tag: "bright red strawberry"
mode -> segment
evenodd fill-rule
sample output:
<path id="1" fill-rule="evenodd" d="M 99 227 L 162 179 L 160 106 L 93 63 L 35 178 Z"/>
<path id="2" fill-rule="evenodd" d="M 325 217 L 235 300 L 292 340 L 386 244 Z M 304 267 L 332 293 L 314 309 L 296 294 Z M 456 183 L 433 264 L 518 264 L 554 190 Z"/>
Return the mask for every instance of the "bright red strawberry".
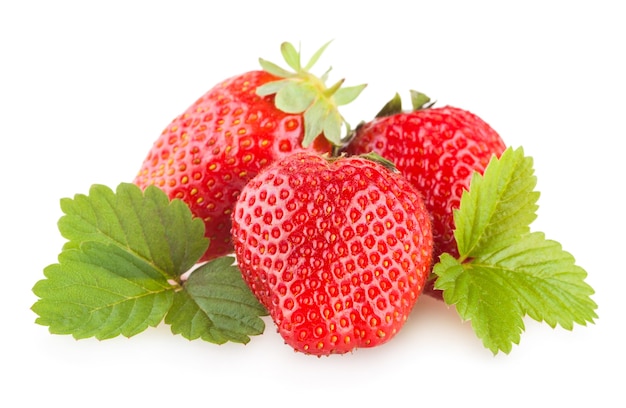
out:
<path id="1" fill-rule="evenodd" d="M 473 172 L 483 172 L 491 158 L 495 155 L 499 157 L 505 149 L 505 144 L 497 132 L 478 116 L 465 110 L 449 106 L 437 108 L 427 105 L 429 99 L 422 94 L 412 92 L 414 111 L 402 112 L 400 99 L 398 95 L 384 107 L 375 119 L 358 127 L 346 149 L 346 153 L 357 155 L 373 151 L 394 163 L 398 170 L 423 194 L 426 205 L 433 218 L 434 254 L 434 261 L 444 252 L 457 256 L 457 248 L 453 233 L 454 229 L 453 210 L 459 208 L 462 192 L 469 188 Z M 429 281 L 424 292 L 441 299 L 441 292 L 431 289 L 434 282 Z"/>
<path id="2" fill-rule="evenodd" d="M 339 142 L 343 120 L 336 106 L 351 102 L 364 87 L 340 88 L 342 81 L 329 89 L 325 85 L 325 76 L 319 79 L 308 72 L 327 45 L 323 46 L 304 68 L 300 63 L 300 54 L 290 43 L 284 43 L 281 49 L 286 61 L 295 72 L 288 72 L 265 60 L 259 60 L 265 71 L 252 71 L 227 79 L 210 90 L 170 123 L 153 145 L 134 181 L 141 188 L 154 184 L 164 190 L 171 199 L 178 198 L 186 202 L 195 216 L 204 219 L 210 245 L 202 260 L 207 260 L 232 252 L 230 234 L 232 209 L 242 187 L 265 166 L 282 157 L 300 151 L 330 152 L 333 144 Z"/>
<path id="3" fill-rule="evenodd" d="M 298 351 L 315 355 L 343 354 L 359 347 L 372 347 L 387 342 L 401 329 L 423 288 L 431 268 L 432 235 L 429 215 L 418 191 L 399 174 L 368 158 L 356 157 L 328 159 L 317 155 L 302 153 L 292 155 L 271 165 L 249 182 L 240 195 L 233 214 L 233 236 L 236 257 L 244 279 L 260 301 L 268 310 L 285 342 Z"/>

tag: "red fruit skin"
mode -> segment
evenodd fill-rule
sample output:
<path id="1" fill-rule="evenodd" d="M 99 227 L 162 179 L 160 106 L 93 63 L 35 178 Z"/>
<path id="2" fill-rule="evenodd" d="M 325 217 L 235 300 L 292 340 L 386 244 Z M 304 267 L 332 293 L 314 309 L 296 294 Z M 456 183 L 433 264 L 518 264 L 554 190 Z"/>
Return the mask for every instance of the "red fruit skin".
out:
<path id="1" fill-rule="evenodd" d="M 274 104 L 274 96 L 259 97 L 256 93 L 257 86 L 279 79 L 264 71 L 252 71 L 228 79 L 212 88 L 166 127 L 149 152 L 134 180 L 141 189 L 153 184 L 164 190 L 171 199 L 177 198 L 185 201 L 195 216 L 204 220 L 210 245 L 200 262 L 208 260 L 233 252 L 230 233 L 232 209 L 242 187 L 265 166 L 280 158 L 295 152 L 304 151 L 329 152 L 332 146 L 322 137 L 318 137 L 311 147 L 305 149 L 301 145 L 304 134 L 303 118 L 301 114 L 287 114 L 277 109 Z"/>
<path id="2" fill-rule="evenodd" d="M 459 208 L 462 192 L 468 189 L 474 171 L 483 173 L 492 156 L 500 156 L 506 148 L 505 143 L 494 129 L 478 116 L 465 110 L 454 107 L 447 106 L 400 113 L 390 116 L 378 118 L 359 127 L 346 149 L 347 154 L 356 155 L 373 151 L 393 162 L 401 173 L 423 194 L 426 206 L 432 216 L 434 243 L 434 263 L 442 253 L 449 253 L 454 256 L 459 256 L 454 234 L 453 211 Z M 441 291 L 433 289 L 434 280 L 429 280 L 424 292 L 438 299 L 442 299 Z"/>
<path id="3" fill-rule="evenodd" d="M 432 252 L 432 234 L 429 216 L 419 193 L 399 174 L 369 160 L 355 157 L 343 158 L 330 162 L 318 155 L 303 153 L 290 156 L 269 166 L 245 187 L 236 204 L 233 216 L 233 237 L 236 257 L 244 279 L 258 299 L 268 310 L 285 342 L 297 351 L 318 356 L 346 353 L 360 347 L 373 347 L 389 341 L 402 327 L 421 292 L 430 271 Z"/>

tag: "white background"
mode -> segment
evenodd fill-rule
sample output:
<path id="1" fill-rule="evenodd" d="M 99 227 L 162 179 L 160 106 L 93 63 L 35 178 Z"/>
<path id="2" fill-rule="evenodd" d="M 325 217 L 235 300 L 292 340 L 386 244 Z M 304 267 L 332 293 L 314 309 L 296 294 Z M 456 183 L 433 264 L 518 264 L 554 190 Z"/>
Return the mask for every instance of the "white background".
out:
<path id="1" fill-rule="evenodd" d="M 295 406 L 427 406 L 575 406 L 625 406 L 623 387 L 625 357 L 622 333 L 624 278 L 624 172 L 626 16 L 619 1 L 406 1 L 362 2 L 318 1 L 120 2 L 6 1 L 0 7 L 0 85 L 2 281 L 0 335 L 0 406 L 128 407 L 133 406 Z M 371 118 L 396 91 L 407 97 L 409 88 L 424 91 L 441 105 L 455 105 L 476 112 L 494 127 L 510 146 L 521 146 L 534 158 L 541 206 L 534 227 L 562 244 L 588 272 L 587 282 L 595 287 L 599 318 L 595 324 L 568 331 L 527 320 L 520 344 L 508 355 L 492 356 L 450 307 L 422 297 L 404 329 L 386 346 L 327 358 L 304 356 L 284 345 L 268 319 L 266 332 L 245 346 L 234 344 L 219 346 L 172 335 L 167 326 L 150 329 L 130 339 L 81 340 L 49 334 L 46 327 L 34 324 L 32 285 L 43 276 L 43 267 L 55 262 L 63 241 L 58 233 L 59 199 L 86 192 L 93 182 L 112 186 L 132 180 L 150 146 L 166 125 L 213 85 L 226 78 L 258 67 L 257 57 L 278 61 L 281 41 L 301 42 L 305 58 L 331 38 L 333 42 L 315 70 L 319 75 L 332 64 L 331 82 L 345 76 L 347 85 L 370 84 L 359 99 L 342 112 L 351 124 Z"/>

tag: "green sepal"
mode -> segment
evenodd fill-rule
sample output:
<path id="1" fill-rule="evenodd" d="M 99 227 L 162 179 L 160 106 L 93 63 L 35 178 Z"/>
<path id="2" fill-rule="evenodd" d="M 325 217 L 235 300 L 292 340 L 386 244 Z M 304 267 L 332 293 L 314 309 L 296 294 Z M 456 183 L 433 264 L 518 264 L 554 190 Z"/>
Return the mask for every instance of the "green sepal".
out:
<path id="1" fill-rule="evenodd" d="M 288 42 L 281 43 L 281 53 L 285 61 L 293 70 L 297 72 L 301 70 L 301 66 L 300 53 L 292 44 Z"/>
<path id="2" fill-rule="evenodd" d="M 354 101 L 361 93 L 365 89 L 366 85 L 362 84 L 363 85 L 352 86 L 350 87 L 340 88 L 336 91 L 334 95 L 335 101 L 338 106 L 346 105 Z"/>
<path id="3" fill-rule="evenodd" d="M 288 71 L 273 63 L 269 61 L 259 58 L 259 62 L 262 68 L 267 72 L 273 75 L 284 78 L 288 78 L 295 77 L 296 74 Z"/>
<path id="4" fill-rule="evenodd" d="M 341 144 L 342 139 L 341 134 L 341 124 L 342 120 L 339 113 L 328 106 L 323 99 L 319 99 L 314 102 L 312 106 L 304 112 L 304 120 L 309 123 L 309 127 L 305 127 L 305 133 L 303 141 L 303 146 L 309 146 L 317 137 L 320 133 L 324 133 L 325 138 L 333 144 L 337 146 Z"/>
<path id="5" fill-rule="evenodd" d="M 323 134 L 326 139 L 335 146 L 339 146 L 350 133 L 350 126 L 339 112 L 338 107 L 350 103 L 356 99 L 367 85 L 361 85 L 342 88 L 344 80 L 340 80 L 331 87 L 327 87 L 326 82 L 330 68 L 320 77 L 313 76 L 309 71 L 317 61 L 330 43 L 329 41 L 317 50 L 306 65 L 302 68 L 301 53 L 291 44 L 286 42 L 281 45 L 281 53 L 286 63 L 293 71 L 286 70 L 273 63 L 259 58 L 262 69 L 280 78 L 279 80 L 265 84 L 257 88 L 257 94 L 261 96 L 275 95 L 275 104 L 277 108 L 284 112 L 292 114 L 303 114 L 304 124 L 304 135 L 302 143 L 304 147 L 310 146 L 316 138 Z M 346 137 L 341 136 L 344 128 Z"/>
<path id="6" fill-rule="evenodd" d="M 310 84 L 302 82 L 295 82 L 289 81 L 276 92 L 275 99 L 275 106 L 286 113 L 295 114 L 304 112 L 313 104 L 316 99 L 317 95 L 316 89 L 311 86 Z"/>
<path id="7" fill-rule="evenodd" d="M 414 90 L 410 90 L 411 102 L 413 110 L 416 111 L 422 109 L 426 109 L 432 106 L 435 103 L 430 103 L 431 99 L 423 93 Z"/>
<path id="8" fill-rule="evenodd" d="M 380 118 L 395 115 L 403 112 L 401 96 L 397 92 L 392 99 L 386 103 L 380 111 L 376 114 L 375 118 Z M 411 104 L 414 112 L 415 111 L 423 109 L 427 109 L 433 106 L 435 102 L 430 103 L 430 98 L 426 95 L 420 92 L 414 90 L 410 90 Z"/>
<path id="9" fill-rule="evenodd" d="M 375 118 L 380 118 L 394 115 L 402 112 L 402 103 L 400 95 L 397 92 L 392 99 L 386 103 L 380 111 L 376 114 Z"/>
<path id="10" fill-rule="evenodd" d="M 281 90 L 284 87 L 291 83 L 292 81 L 285 79 L 284 80 L 280 80 L 269 82 L 258 87 L 257 86 L 256 93 L 260 96 L 265 96 L 275 94 Z"/>
<path id="11" fill-rule="evenodd" d="M 326 43 L 319 48 L 312 56 L 304 68 L 305 71 L 309 71 L 317 62 L 326 49 L 330 44 L 332 40 Z M 327 75 L 330 70 L 330 68 L 322 77 L 324 80 Z M 297 53 L 300 54 L 300 52 Z"/>
<path id="12" fill-rule="evenodd" d="M 385 158 L 379 154 L 373 151 L 361 155 L 357 156 L 371 161 L 375 162 L 381 165 L 394 173 L 398 172 L 396 165 L 391 161 Z"/>

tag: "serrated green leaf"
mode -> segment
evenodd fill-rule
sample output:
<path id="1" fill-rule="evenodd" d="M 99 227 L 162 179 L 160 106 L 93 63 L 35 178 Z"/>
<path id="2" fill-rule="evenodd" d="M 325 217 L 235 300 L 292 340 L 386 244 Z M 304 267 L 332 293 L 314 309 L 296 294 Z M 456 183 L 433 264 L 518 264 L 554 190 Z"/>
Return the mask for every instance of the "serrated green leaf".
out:
<path id="1" fill-rule="evenodd" d="M 52 334 L 71 334 L 76 338 L 95 337 L 99 339 L 105 339 L 123 335 L 129 337 L 161 322 L 172 302 L 173 288 L 152 265 L 117 246 L 95 241 L 83 243 L 78 249 L 65 250 L 59 256 L 59 263 L 51 265 L 44 270 L 45 279 L 41 280 L 34 285 L 33 291 L 40 299 L 33 305 L 32 310 L 39 315 L 35 323 L 47 326 Z"/>
<path id="2" fill-rule="evenodd" d="M 462 196 L 460 207 L 454 214 L 456 230 L 455 236 L 461 257 L 476 257 L 492 252 L 502 246 L 506 246 L 513 242 L 521 235 L 530 231 L 529 226 L 536 217 L 538 194 L 535 190 L 536 180 L 532 166 L 532 158 L 524 156 L 523 148 L 515 150 L 509 148 L 502 155 L 500 160 L 493 158 L 482 176 L 475 171 L 470 186 L 471 195 L 466 191 Z"/>
<path id="3" fill-rule="evenodd" d="M 149 187 L 143 192 L 135 184 L 121 183 L 115 192 L 105 186 L 93 185 L 89 195 L 77 194 L 73 199 L 61 199 L 61 206 L 65 215 L 58 221 L 59 231 L 68 240 L 56 263 L 44 269 L 45 278 L 35 284 L 33 291 L 40 299 L 31 307 L 39 316 L 35 322 L 48 326 L 51 333 L 70 334 L 77 338 L 93 337 L 104 339 L 122 335 L 129 337 L 161 322 L 172 304 L 173 294 L 181 275 L 188 270 L 200 259 L 207 247 L 203 221 L 194 218 L 188 207 L 180 200 L 170 201 L 166 194 L 156 187 Z"/>
<path id="4" fill-rule="evenodd" d="M 314 87 L 306 83 L 300 82 L 295 82 L 291 81 L 279 89 L 275 97 L 275 103 L 276 107 L 284 112 L 294 114 L 302 113 L 312 105 L 317 96 L 317 93 Z"/>
<path id="5" fill-rule="evenodd" d="M 218 344 L 226 343 L 229 340 L 221 334 L 218 330 L 214 330 L 213 326 L 206 313 L 201 310 L 193 299 L 184 291 L 175 292 L 173 303 L 165 318 L 165 323 L 170 325 L 172 333 L 181 335 L 189 340 L 194 340 L 200 338 L 206 341 Z"/>
<path id="6" fill-rule="evenodd" d="M 598 317 L 594 311 L 598 307 L 590 297 L 595 292 L 584 280 L 587 276 L 586 271 L 575 264 L 575 259 L 571 254 L 563 250 L 558 242 L 546 239 L 542 232 L 533 232 L 522 236 L 513 244 L 485 257 L 475 261 L 496 267 L 508 276 L 508 280 L 523 311 L 535 320 L 548 323 L 552 327 L 558 325 L 569 330 L 573 330 L 573 323 L 584 325 Z"/>
<path id="7" fill-rule="evenodd" d="M 183 291 L 177 293 L 172 307 L 165 319 L 166 323 L 171 325 L 173 333 L 182 335 L 190 340 L 199 338 L 214 343 L 221 344 L 227 341 L 247 344 L 250 340 L 250 336 L 262 334 L 265 327 L 264 322 L 260 317 L 268 314 L 264 308 L 254 296 L 245 283 L 238 268 L 234 266 L 232 257 L 223 257 L 212 261 L 204 265 L 193 272 L 183 286 Z"/>
<path id="8" fill-rule="evenodd" d="M 597 304 L 589 297 L 595 292 L 584 280 L 587 275 L 586 271 L 575 264 L 575 259 L 555 241 L 547 240 L 542 232 L 530 232 L 530 224 L 536 217 L 538 192 L 533 191 L 536 183 L 531 159 L 524 156 L 522 148 L 515 150 L 508 148 L 499 159 L 493 159 L 486 170 L 484 176 L 475 175 L 468 192 L 464 193 L 460 207 L 455 213 L 456 237 L 460 255 L 458 261 L 444 253 L 433 269 L 436 279 L 435 288 L 442 290 L 445 303 L 454 305 L 462 318 L 470 321 L 474 330 L 485 346 L 495 354 L 499 351 L 509 353 L 513 344 L 519 344 L 520 334 L 524 329 L 523 317 L 527 315 L 538 321 L 545 321 L 552 327 L 558 325 L 571 331 L 574 323 L 584 325 L 595 320 Z"/>
<path id="9" fill-rule="evenodd" d="M 434 272 L 440 277 L 437 281 L 435 287 L 442 290 L 446 303 L 455 305 L 460 317 L 464 320 L 469 320 L 476 335 L 483 340 L 483 344 L 495 354 L 499 351 L 510 353 L 513 344 L 519 344 L 520 335 L 524 328 L 522 317 L 523 313 L 515 299 L 515 291 L 507 284 L 505 276 L 492 268 L 471 264 L 462 264 L 448 254 L 442 254 L 439 263 L 435 265 Z"/>
<path id="10" fill-rule="evenodd" d="M 333 95 L 336 106 L 342 106 L 350 103 L 356 99 L 366 87 L 366 83 L 361 85 L 348 87 L 338 89 Z"/>
<path id="11" fill-rule="evenodd" d="M 156 187 L 150 186 L 143 192 L 136 185 L 129 183 L 121 183 L 115 192 L 103 185 L 93 185 L 88 195 L 77 194 L 72 200 L 68 198 L 61 200 L 61 208 L 65 214 L 59 221 L 58 225 L 60 233 L 68 240 L 64 249 L 78 248 L 85 241 L 95 241 L 115 245 L 155 265 L 165 278 L 176 278 L 190 269 L 200 258 L 208 246 L 208 241 L 204 236 L 204 225 L 201 219 L 194 219 L 188 207 L 180 200 L 170 200 L 164 192 Z"/>

